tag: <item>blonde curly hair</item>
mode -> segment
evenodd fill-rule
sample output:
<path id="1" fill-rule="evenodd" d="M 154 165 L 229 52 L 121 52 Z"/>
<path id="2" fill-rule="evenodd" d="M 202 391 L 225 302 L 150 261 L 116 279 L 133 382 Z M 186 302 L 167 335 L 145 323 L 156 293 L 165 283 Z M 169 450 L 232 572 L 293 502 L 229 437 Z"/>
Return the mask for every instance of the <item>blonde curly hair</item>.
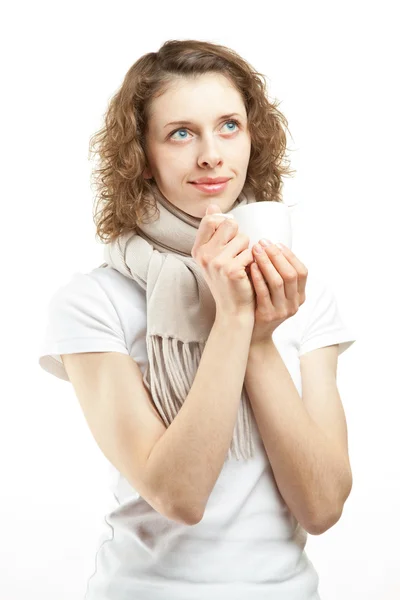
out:
<path id="1" fill-rule="evenodd" d="M 110 101 L 104 117 L 104 126 L 90 138 L 89 155 L 97 154 L 99 158 L 99 168 L 93 170 L 92 181 L 96 188 L 94 221 L 96 226 L 96 235 L 105 243 L 113 242 L 119 235 L 133 230 L 157 210 L 151 190 L 152 182 L 143 176 L 148 164 L 145 152 L 145 137 L 147 130 L 149 107 L 152 99 L 162 94 L 176 77 L 192 78 L 210 72 L 224 74 L 241 94 L 247 111 L 248 127 L 251 139 L 251 150 L 245 184 L 251 188 L 257 201 L 273 201 L 282 202 L 282 177 L 297 172 L 290 169 L 285 158 L 287 120 L 277 107 L 278 103 L 270 102 L 267 97 L 265 77 L 259 73 L 233 50 L 224 46 L 197 40 L 168 40 L 155 52 L 148 53 L 139 58 L 128 70 L 120 87 Z"/>

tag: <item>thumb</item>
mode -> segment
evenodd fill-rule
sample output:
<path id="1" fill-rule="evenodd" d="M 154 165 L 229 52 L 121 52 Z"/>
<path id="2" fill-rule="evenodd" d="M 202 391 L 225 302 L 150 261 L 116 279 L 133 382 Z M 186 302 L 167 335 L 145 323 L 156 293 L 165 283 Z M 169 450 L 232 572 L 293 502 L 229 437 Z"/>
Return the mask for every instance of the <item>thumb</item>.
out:
<path id="1" fill-rule="evenodd" d="M 216 213 L 221 213 L 221 210 L 219 205 L 215 204 L 209 204 L 206 211 L 206 215 L 208 215 Z"/>

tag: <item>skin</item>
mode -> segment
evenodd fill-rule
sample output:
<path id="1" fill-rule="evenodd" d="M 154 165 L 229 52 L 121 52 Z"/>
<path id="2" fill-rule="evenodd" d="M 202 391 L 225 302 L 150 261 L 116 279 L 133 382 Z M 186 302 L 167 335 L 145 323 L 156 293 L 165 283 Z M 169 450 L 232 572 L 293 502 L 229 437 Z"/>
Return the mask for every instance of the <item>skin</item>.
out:
<path id="1" fill-rule="evenodd" d="M 294 516 L 305 529 L 315 535 L 321 534 L 338 521 L 352 486 L 352 476 L 348 454 L 346 422 L 336 380 L 338 344 L 319 348 L 301 356 L 302 398 L 298 393 L 284 362 L 272 339 L 272 331 L 284 320 L 297 312 L 299 304 L 304 303 L 307 269 L 287 247 L 280 249 L 273 244 L 258 254 L 254 250 L 254 263 L 250 273 L 257 296 L 256 316 L 245 375 L 246 386 L 257 423 L 280 493 Z M 224 213 L 231 209 L 245 183 L 251 147 L 244 104 L 240 95 L 224 76 L 206 73 L 195 80 L 177 79 L 164 95 L 152 101 L 146 152 L 149 164 L 145 176 L 154 178 L 160 190 L 171 203 L 191 215 L 203 218 L 209 205 L 216 202 Z M 224 191 L 214 195 L 205 194 L 187 182 L 207 175 L 233 177 Z M 242 115 L 238 128 L 220 119 L 221 114 L 235 113 Z M 179 118 L 194 121 L 192 125 L 164 125 Z M 208 470 L 202 474 L 209 490 L 208 478 L 212 471 Z M 167 135 L 179 127 L 171 140 Z M 260 271 L 253 270 L 256 263 Z"/>
<path id="2" fill-rule="evenodd" d="M 185 212 L 196 217 L 203 218 L 209 205 L 213 203 L 219 205 L 222 212 L 228 212 L 238 197 L 245 183 L 251 148 L 250 134 L 248 130 L 246 110 L 242 97 L 227 78 L 220 74 L 209 73 L 199 76 L 194 80 L 178 77 L 169 87 L 165 93 L 151 102 L 147 133 L 145 139 L 145 152 L 149 165 L 144 174 L 145 178 L 153 177 L 159 189 L 170 202 Z M 201 177 L 231 177 L 225 190 L 209 195 L 188 183 Z M 190 121 L 190 125 L 181 123 L 172 125 L 166 124 L 184 119 Z M 233 117 L 221 119 L 220 116 L 236 113 Z M 239 124 L 233 124 L 232 119 L 237 120 Z"/>

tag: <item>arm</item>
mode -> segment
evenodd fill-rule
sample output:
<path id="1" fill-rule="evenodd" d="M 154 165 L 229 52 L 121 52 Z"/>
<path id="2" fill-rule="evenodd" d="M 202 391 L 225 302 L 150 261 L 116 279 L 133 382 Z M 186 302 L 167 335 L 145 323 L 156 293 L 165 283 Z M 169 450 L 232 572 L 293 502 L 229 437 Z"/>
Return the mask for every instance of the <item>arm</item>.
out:
<path id="1" fill-rule="evenodd" d="M 289 372 L 271 338 L 267 343 L 250 347 L 245 383 L 262 439 L 279 489 L 290 510 L 301 525 L 312 534 L 318 535 L 338 521 L 342 512 L 344 502 L 350 493 L 351 485 L 351 470 L 346 456 L 341 447 L 325 434 L 323 429 L 312 419 L 299 395 Z"/>
<path id="2" fill-rule="evenodd" d="M 155 445 L 148 458 L 147 465 L 152 481 L 157 483 L 157 489 L 166 506 L 171 507 L 170 513 L 190 524 L 194 524 L 201 520 L 207 502 L 221 471 L 231 443 L 238 413 L 254 321 L 246 316 L 241 320 L 221 316 L 216 318 L 204 349 L 196 375 L 189 393 L 182 407 L 176 417 L 163 435 Z"/>

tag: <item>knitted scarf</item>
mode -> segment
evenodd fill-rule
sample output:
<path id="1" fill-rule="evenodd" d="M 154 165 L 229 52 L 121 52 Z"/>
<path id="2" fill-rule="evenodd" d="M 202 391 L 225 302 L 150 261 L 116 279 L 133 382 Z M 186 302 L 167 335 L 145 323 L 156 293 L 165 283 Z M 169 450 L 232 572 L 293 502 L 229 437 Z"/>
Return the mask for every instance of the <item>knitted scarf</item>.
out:
<path id="1" fill-rule="evenodd" d="M 214 298 L 197 263 L 191 253 L 201 218 L 191 216 L 169 202 L 154 183 L 153 185 L 154 200 L 160 212 L 159 217 L 155 222 L 137 225 L 137 231 L 125 233 L 112 242 L 105 245 L 104 257 L 105 261 L 100 267 L 111 266 L 127 277 L 135 280 L 146 293 L 147 323 L 146 340 L 148 363 L 142 379 L 166 427 L 170 425 L 182 406 L 190 390 L 197 371 L 204 348 L 215 319 L 216 309 Z M 237 420 L 226 460 L 232 459 L 232 454 L 239 460 L 239 453 L 245 460 L 255 455 L 251 426 L 251 407 L 246 390 L 243 385 Z M 256 201 L 251 189 L 243 189 L 231 209 Z"/>

